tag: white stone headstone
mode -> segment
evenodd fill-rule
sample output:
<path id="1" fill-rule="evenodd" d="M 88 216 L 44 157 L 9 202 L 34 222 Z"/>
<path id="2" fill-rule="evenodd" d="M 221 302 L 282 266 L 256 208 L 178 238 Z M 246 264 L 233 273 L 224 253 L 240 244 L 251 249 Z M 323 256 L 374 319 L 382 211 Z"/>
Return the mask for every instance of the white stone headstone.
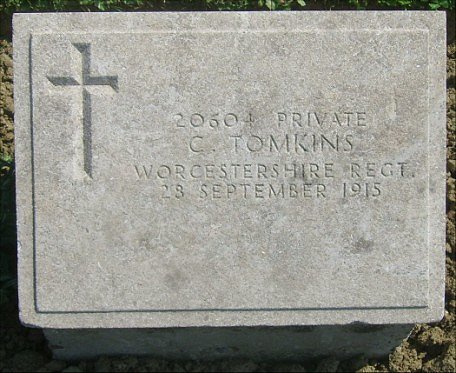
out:
<path id="1" fill-rule="evenodd" d="M 48 328 L 136 328 L 201 326 L 307 325 L 363 323 L 378 324 L 439 321 L 444 311 L 445 158 L 445 14 L 437 12 L 308 12 L 250 13 L 17 14 L 14 18 L 14 45 L 20 310 L 23 323 Z"/>

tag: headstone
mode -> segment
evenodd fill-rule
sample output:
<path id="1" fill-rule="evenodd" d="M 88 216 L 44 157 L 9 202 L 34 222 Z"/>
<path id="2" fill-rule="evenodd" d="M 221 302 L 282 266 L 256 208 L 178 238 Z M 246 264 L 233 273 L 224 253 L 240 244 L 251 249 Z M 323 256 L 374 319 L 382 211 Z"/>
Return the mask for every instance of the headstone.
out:
<path id="1" fill-rule="evenodd" d="M 435 12 L 332 12 L 230 13 L 17 14 L 14 18 L 14 38 L 20 315 L 26 325 L 56 329 L 98 328 L 102 332 L 140 328 L 224 327 L 412 324 L 440 320 L 444 310 L 445 165 L 445 13 Z"/>

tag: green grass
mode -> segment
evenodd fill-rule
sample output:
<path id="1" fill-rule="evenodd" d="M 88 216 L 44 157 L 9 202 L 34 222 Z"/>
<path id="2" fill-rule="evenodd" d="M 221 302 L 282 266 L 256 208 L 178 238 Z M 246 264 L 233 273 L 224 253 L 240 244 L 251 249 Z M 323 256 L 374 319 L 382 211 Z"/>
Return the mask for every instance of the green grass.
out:
<path id="1" fill-rule="evenodd" d="M 0 13 L 10 14 L 14 12 L 33 11 L 109 11 L 162 10 L 283 10 L 312 8 L 325 9 L 429 9 L 434 10 L 455 9 L 455 0 L 232 0 L 116 0 L 3 0 L 0 4 Z"/>

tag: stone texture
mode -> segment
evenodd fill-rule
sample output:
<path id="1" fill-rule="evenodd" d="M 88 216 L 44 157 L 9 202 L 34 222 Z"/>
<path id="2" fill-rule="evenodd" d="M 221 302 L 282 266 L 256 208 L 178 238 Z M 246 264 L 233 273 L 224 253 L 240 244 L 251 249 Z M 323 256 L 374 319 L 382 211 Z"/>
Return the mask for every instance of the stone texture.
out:
<path id="1" fill-rule="evenodd" d="M 17 14 L 14 18 L 14 41 L 20 313 L 25 324 L 50 328 L 151 328 L 161 327 L 347 324 L 357 322 L 375 324 L 429 322 L 442 318 L 444 289 L 445 177 L 445 14 L 437 12 L 291 12 L 283 13 Z"/>

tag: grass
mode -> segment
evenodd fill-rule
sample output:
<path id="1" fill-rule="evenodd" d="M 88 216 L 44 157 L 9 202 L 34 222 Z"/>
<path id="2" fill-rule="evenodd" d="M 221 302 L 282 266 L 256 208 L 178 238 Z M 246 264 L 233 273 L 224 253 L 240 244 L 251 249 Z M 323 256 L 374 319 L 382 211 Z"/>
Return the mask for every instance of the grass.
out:
<path id="1" fill-rule="evenodd" d="M 445 9 L 450 10 L 455 8 L 455 0 L 3 0 L 0 4 L 0 13 L 10 14 L 14 12 L 33 11 L 124 11 L 151 10 L 282 10 L 315 8 L 322 9 L 428 9 L 432 10 Z"/>

